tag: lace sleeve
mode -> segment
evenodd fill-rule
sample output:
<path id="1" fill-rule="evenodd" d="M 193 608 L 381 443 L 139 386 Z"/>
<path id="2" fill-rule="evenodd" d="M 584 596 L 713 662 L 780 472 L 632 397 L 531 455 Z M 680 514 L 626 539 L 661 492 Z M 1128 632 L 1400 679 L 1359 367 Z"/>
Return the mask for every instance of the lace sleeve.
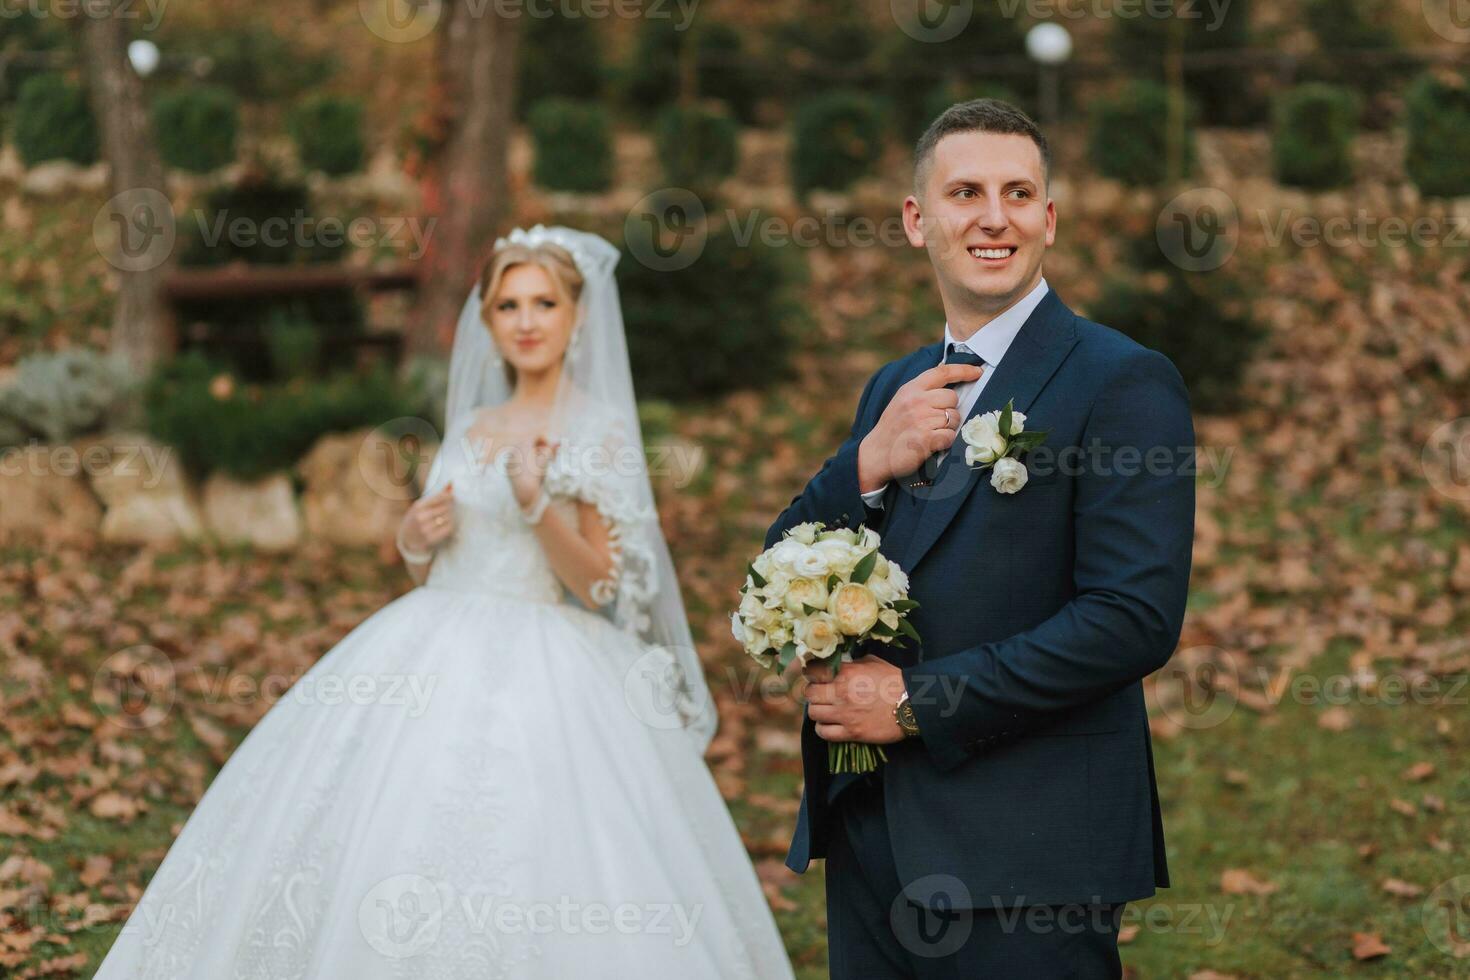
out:
<path id="1" fill-rule="evenodd" d="M 649 606 L 658 589 L 655 559 L 647 532 L 658 517 L 650 502 L 641 501 L 636 476 L 642 463 L 641 455 L 607 431 L 564 441 L 547 468 L 544 485 L 549 496 L 585 502 L 593 506 L 608 528 L 612 565 L 609 575 L 593 584 L 588 591 L 596 605 L 610 611 L 616 623 L 642 636 L 650 627 Z"/>

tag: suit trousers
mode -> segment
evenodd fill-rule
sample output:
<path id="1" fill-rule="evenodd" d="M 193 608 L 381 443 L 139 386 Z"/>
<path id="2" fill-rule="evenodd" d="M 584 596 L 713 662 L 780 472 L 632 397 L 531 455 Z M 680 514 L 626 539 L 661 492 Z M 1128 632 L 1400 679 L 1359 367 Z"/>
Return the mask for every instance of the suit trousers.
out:
<path id="1" fill-rule="evenodd" d="M 931 899 L 924 908 L 907 900 L 892 855 L 880 776 L 868 774 L 847 785 L 834 802 L 833 826 L 826 868 L 830 980 L 1118 980 L 1123 974 L 1116 941 L 1126 903 L 999 907 L 977 896 L 974 909 L 950 905 L 963 886 L 956 880 L 913 883 Z"/>

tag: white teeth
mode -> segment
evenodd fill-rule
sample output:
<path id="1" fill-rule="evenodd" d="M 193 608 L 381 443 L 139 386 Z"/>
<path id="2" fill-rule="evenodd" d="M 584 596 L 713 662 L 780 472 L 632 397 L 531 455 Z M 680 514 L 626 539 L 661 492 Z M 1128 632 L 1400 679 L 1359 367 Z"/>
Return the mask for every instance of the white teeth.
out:
<path id="1" fill-rule="evenodd" d="M 984 249 L 972 248 L 969 251 L 971 255 L 978 258 L 993 259 L 1003 259 L 1009 257 L 1014 251 L 1014 249 L 1008 248 Z"/>

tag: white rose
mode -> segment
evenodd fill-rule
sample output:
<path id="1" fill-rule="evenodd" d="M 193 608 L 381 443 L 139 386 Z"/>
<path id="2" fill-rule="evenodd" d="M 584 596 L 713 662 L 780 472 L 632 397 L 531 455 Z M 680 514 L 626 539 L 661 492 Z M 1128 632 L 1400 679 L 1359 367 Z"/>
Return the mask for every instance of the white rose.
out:
<path id="1" fill-rule="evenodd" d="M 767 638 L 772 647 L 778 651 L 793 639 L 792 631 L 789 626 L 783 624 L 775 627 L 768 631 Z"/>
<path id="2" fill-rule="evenodd" d="M 856 545 L 859 541 L 858 533 L 852 528 L 840 527 L 824 532 L 818 536 L 818 541 L 841 541 L 850 545 Z"/>
<path id="3" fill-rule="evenodd" d="M 822 550 L 823 542 L 818 541 L 814 546 L 808 548 L 804 547 L 802 553 L 798 555 L 792 565 L 792 570 L 796 576 L 803 578 L 825 577 L 831 569 L 829 563 L 828 557 Z"/>
<path id="4" fill-rule="evenodd" d="M 891 563 L 880 553 L 876 558 L 875 563 L 870 576 L 870 581 L 877 579 L 887 579 Z"/>
<path id="5" fill-rule="evenodd" d="M 900 619 L 900 615 L 897 610 L 888 608 L 880 611 L 878 617 L 878 621 L 882 623 L 890 629 L 897 630 Z"/>
<path id="6" fill-rule="evenodd" d="M 881 543 L 881 537 L 876 530 L 864 526 L 861 531 L 857 543 L 858 547 L 865 553 L 880 547 Z"/>
<path id="7" fill-rule="evenodd" d="M 794 571 L 794 565 L 798 558 L 809 550 L 808 546 L 793 538 L 783 538 L 767 552 L 776 570 Z"/>
<path id="8" fill-rule="evenodd" d="M 858 550 L 852 543 L 834 538 L 820 540 L 813 546 L 813 550 L 821 554 L 827 569 L 844 577 L 850 575 L 863 553 Z"/>
<path id="9" fill-rule="evenodd" d="M 765 607 L 770 608 L 778 608 L 782 604 L 782 599 L 793 577 L 784 571 L 777 571 L 769 578 L 766 586 L 762 591 Z"/>
<path id="10" fill-rule="evenodd" d="M 741 600 L 738 614 L 747 627 L 764 630 L 775 624 L 778 618 L 773 607 L 767 607 L 765 597 L 748 592 Z"/>
<path id="11" fill-rule="evenodd" d="M 1012 411 L 1012 420 L 1009 433 L 1013 436 L 1024 431 L 1024 425 L 1026 418 L 1024 413 Z"/>
<path id="12" fill-rule="evenodd" d="M 908 578 L 905 572 L 896 564 L 890 564 L 887 579 L 897 593 L 901 597 L 907 595 L 909 584 Z"/>
<path id="13" fill-rule="evenodd" d="M 756 574 L 767 580 L 774 574 L 776 570 L 769 554 L 763 553 L 752 562 L 752 567 Z"/>
<path id="14" fill-rule="evenodd" d="M 999 492 L 1010 494 L 1018 491 L 1027 484 L 1028 474 L 1024 464 L 1013 458 L 1007 457 L 996 462 L 990 481 L 992 486 Z"/>
<path id="15" fill-rule="evenodd" d="M 818 525 L 812 521 L 797 526 L 788 531 L 788 536 L 804 545 L 810 546 L 816 541 Z"/>
<path id="16" fill-rule="evenodd" d="M 769 638 L 765 632 L 751 627 L 744 622 L 739 614 L 732 614 L 732 633 L 736 639 L 747 653 L 753 656 L 757 656 L 770 649 Z"/>
<path id="17" fill-rule="evenodd" d="M 874 576 L 869 578 L 866 584 L 880 604 L 888 604 L 900 597 L 892 582 L 887 577 L 881 578 Z"/>
<path id="18" fill-rule="evenodd" d="M 828 600 L 828 593 L 824 579 L 799 578 L 792 581 L 785 594 L 784 607 L 796 615 L 805 615 L 804 606 L 808 605 L 818 609 L 825 608 Z"/>
<path id="19" fill-rule="evenodd" d="M 828 607 L 837 625 L 844 634 L 856 636 L 866 633 L 878 619 L 880 605 L 873 592 L 865 585 L 854 583 L 846 583 L 833 590 Z"/>
<path id="20" fill-rule="evenodd" d="M 990 412 L 970 418 L 959 431 L 966 444 L 965 457 L 967 465 L 994 463 L 1006 449 L 1005 439 L 999 434 L 999 412 Z"/>
<path id="21" fill-rule="evenodd" d="M 798 622 L 796 629 L 798 638 L 810 655 L 819 658 L 826 658 L 834 653 L 842 637 L 832 614 L 818 612 Z"/>

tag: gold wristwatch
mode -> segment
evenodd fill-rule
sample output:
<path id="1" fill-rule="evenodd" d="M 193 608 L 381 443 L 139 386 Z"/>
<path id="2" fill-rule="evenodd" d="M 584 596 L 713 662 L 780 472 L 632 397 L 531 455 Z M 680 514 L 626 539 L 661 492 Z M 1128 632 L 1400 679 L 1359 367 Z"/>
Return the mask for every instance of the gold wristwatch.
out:
<path id="1" fill-rule="evenodd" d="M 906 739 L 916 737 L 920 734 L 918 722 L 910 701 L 909 694 L 906 689 L 894 706 L 894 716 Z"/>

